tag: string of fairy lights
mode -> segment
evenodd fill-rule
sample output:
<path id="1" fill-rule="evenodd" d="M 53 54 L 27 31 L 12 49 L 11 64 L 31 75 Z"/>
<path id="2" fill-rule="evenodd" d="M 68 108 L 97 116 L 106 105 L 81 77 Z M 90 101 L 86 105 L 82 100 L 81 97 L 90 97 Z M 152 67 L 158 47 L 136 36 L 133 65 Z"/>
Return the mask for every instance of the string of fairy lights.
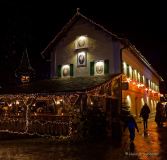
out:
<path id="1" fill-rule="evenodd" d="M 52 133 L 56 131 L 59 136 L 61 133 L 55 130 L 57 129 L 55 128 L 59 128 L 59 130 L 63 130 L 63 129 L 67 131 L 66 137 L 71 137 L 73 128 L 72 127 L 72 119 L 69 115 L 69 119 L 65 122 L 61 120 L 53 120 L 55 121 L 46 120 L 42 121 L 37 119 L 33 120 L 31 117 L 31 107 L 36 100 L 40 97 L 42 98 L 40 99 L 52 99 L 55 104 L 59 105 L 61 102 L 63 98 L 64 103 L 66 103 L 71 107 L 75 105 L 80 95 L 80 93 L 75 93 L 73 94 L 67 94 L 59 96 L 44 94 L 42 96 L 38 94 L 33 94 L 25 95 L 27 94 L 15 95 L 4 95 L 0 97 L 2 99 L 6 99 L 7 103 L 7 105 L 10 109 L 13 105 L 19 106 L 22 101 L 23 106 L 25 109 L 25 119 L 21 121 L 15 117 L 11 118 L 4 117 L 1 121 L 2 124 L 5 121 L 12 125 L 16 124 L 21 127 L 23 128 L 19 129 L 18 127 L 18 131 L 10 129 L 12 128 L 6 125 L 6 129 L 1 126 L 0 129 L 1 132 L 5 132 L 21 134 L 36 135 L 44 137 L 47 136 L 52 136 L 53 134 Z M 106 95 L 104 90 L 104 94 L 100 93 L 103 89 L 106 90 L 111 89 L 113 81 L 113 79 L 97 87 L 86 92 L 89 95 L 102 96 Z M 37 113 L 34 114 L 35 118 L 39 117 Z M 39 131 L 38 132 L 39 128 L 43 128 L 43 131 Z M 48 126 L 50 127 L 50 131 L 46 131 L 48 130 Z M 111 93 L 111 90 L 108 91 Z"/>
<path id="2" fill-rule="evenodd" d="M 119 79 L 120 81 L 120 76 L 118 76 L 101 85 L 96 87 L 93 89 L 86 91 L 86 94 L 90 96 L 106 97 L 110 98 L 115 97 L 119 97 L 119 95 L 120 97 L 119 92 L 115 93 L 115 89 L 116 90 L 118 91 L 119 89 L 120 85 L 119 87 L 120 84 Z"/>
<path id="3" fill-rule="evenodd" d="M 4 118 L 0 116 L 1 121 L 0 132 L 4 132 L 20 134 L 35 135 L 45 137 L 51 136 L 55 135 L 55 136 L 59 135 L 63 135 L 67 138 L 71 137 L 72 133 L 72 120 L 73 119 L 69 118 L 65 121 L 60 119 L 56 120 L 38 120 L 38 114 L 36 113 L 34 114 L 35 118 L 35 120 L 33 120 L 31 116 L 30 109 L 34 102 L 37 98 L 40 95 L 36 94 L 31 94 L 33 95 L 6 95 L 0 96 L 0 99 L 4 99 L 8 102 L 6 103 L 9 108 L 11 108 L 13 104 L 19 106 L 22 101 L 23 106 L 25 109 L 25 117 L 22 119 L 18 117 L 10 117 L 8 116 L 5 110 Z M 78 99 L 78 95 L 76 94 L 74 95 L 66 95 L 66 100 L 67 98 L 69 103 L 74 105 Z M 45 98 L 49 99 L 53 99 L 56 97 L 53 95 L 47 95 L 49 96 L 44 96 Z M 42 132 L 38 131 L 38 130 L 43 129 L 43 131 Z M 64 98 L 65 96 L 60 96 Z M 19 112 L 17 115 L 19 116 Z M 74 98 L 73 99 L 73 100 L 70 99 Z M 11 128 L 13 127 L 14 129 Z M 17 132 L 16 130 L 17 127 Z"/>
<path id="4" fill-rule="evenodd" d="M 82 93 L 78 92 L 74 92 L 76 93 L 68 93 L 63 95 L 33 94 L 23 95 L 25 94 L 15 95 L 0 95 L 0 100 L 2 100 L 6 102 L 7 106 L 9 109 L 13 107 L 17 108 L 18 106 L 22 106 L 23 108 L 24 115 L 21 116 L 24 118 L 20 118 L 22 113 L 17 112 L 16 111 L 17 115 L 12 117 L 12 116 L 5 111 L 5 113 L 2 117 L 0 113 L 0 132 L 5 132 L 21 134 L 35 135 L 44 137 L 53 136 L 53 135 L 57 136 L 64 135 L 64 137 L 69 138 L 72 136 L 73 128 L 73 117 L 68 113 L 69 114 L 66 119 L 63 119 L 63 117 L 67 117 L 63 114 L 57 116 L 53 114 L 51 114 L 58 118 L 54 119 L 48 119 L 44 117 L 42 120 L 37 112 L 33 113 L 32 114 L 31 108 L 35 103 L 38 100 L 52 100 L 56 106 L 61 105 L 63 102 L 63 108 L 65 103 L 69 108 L 74 108 L 78 99 Z M 120 95 L 121 90 L 120 89 L 120 81 L 121 83 L 120 75 L 113 78 L 103 84 L 99 85 L 84 92 L 89 97 L 93 96 L 109 98 L 117 97 L 117 99 Z M 135 85 L 139 88 L 143 88 L 146 86 L 140 85 Z M 90 97 L 91 101 L 91 102 L 93 106 L 93 102 L 91 98 Z M 80 113 L 74 113 L 74 110 L 72 114 L 76 114 Z M 82 100 L 79 104 L 81 105 Z M 132 84 L 134 83 L 130 82 L 128 82 Z"/>

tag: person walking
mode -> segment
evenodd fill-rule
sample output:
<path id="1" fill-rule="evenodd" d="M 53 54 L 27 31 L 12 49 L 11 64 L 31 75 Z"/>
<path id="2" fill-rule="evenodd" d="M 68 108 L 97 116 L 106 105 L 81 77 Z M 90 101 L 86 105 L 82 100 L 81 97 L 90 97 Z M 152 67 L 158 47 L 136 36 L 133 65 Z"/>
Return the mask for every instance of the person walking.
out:
<path id="1" fill-rule="evenodd" d="M 144 130 L 145 132 L 148 127 L 148 120 L 150 112 L 150 110 L 147 104 L 148 103 L 145 103 L 141 110 L 140 115 L 140 117 L 144 118 L 143 119 Z"/>
<path id="2" fill-rule="evenodd" d="M 139 130 L 136 122 L 133 116 L 131 115 L 130 114 L 127 118 L 127 122 L 125 127 L 128 127 L 129 132 L 130 136 L 129 134 L 130 142 L 130 143 L 134 143 L 133 142 L 135 138 L 135 129 L 136 129 L 138 133 L 139 131 Z"/>

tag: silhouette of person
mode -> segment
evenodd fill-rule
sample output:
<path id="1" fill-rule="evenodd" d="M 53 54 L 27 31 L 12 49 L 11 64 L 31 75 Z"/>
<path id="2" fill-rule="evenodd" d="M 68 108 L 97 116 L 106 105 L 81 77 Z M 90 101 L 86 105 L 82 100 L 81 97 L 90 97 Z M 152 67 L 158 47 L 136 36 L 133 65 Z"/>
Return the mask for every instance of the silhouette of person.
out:
<path id="1" fill-rule="evenodd" d="M 140 117 L 144 118 L 143 119 L 144 130 L 145 132 L 148 126 L 148 120 L 150 112 L 150 110 L 147 104 L 148 103 L 145 103 L 141 110 L 140 115 Z"/>
<path id="2" fill-rule="evenodd" d="M 138 133 L 139 131 L 139 130 L 136 122 L 133 116 L 132 115 L 128 115 L 127 120 L 127 124 L 125 125 L 128 125 L 124 127 L 128 127 L 128 128 L 130 135 L 129 134 L 130 138 L 130 141 L 132 144 L 135 138 L 135 129 L 136 129 Z"/>
<path id="3" fill-rule="evenodd" d="M 158 102 L 156 106 L 156 110 L 155 121 L 156 122 L 158 127 L 161 127 L 163 124 L 163 108 L 161 102 Z"/>

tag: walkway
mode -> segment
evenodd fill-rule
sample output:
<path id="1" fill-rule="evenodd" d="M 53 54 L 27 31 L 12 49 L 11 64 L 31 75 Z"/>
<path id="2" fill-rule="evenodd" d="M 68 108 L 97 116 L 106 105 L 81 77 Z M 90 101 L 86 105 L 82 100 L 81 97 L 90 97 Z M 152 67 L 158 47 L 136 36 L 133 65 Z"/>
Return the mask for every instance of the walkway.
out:
<path id="1" fill-rule="evenodd" d="M 160 128 L 157 128 L 156 124 L 153 119 L 149 119 L 149 128 L 147 134 L 144 134 L 143 130 L 143 126 L 141 122 L 138 123 L 139 129 L 139 133 L 136 132 L 136 138 L 134 142 L 134 146 L 130 146 L 129 139 L 129 133 L 126 131 L 123 137 L 122 145 L 116 147 L 110 144 L 102 143 L 96 142 L 96 143 L 74 144 L 76 145 L 68 144 L 58 144 L 54 143 L 47 139 L 34 138 L 30 139 L 21 139 L 5 140 L 1 140 L 0 147 L 0 159 L 5 160 L 64 160 L 167 160 L 167 123 L 164 124 L 164 127 Z"/>
<path id="2" fill-rule="evenodd" d="M 129 159 L 133 159 L 138 160 L 136 159 L 145 160 L 166 160 L 167 158 L 167 123 L 165 122 L 163 127 L 158 129 L 155 122 L 153 116 L 150 120 L 149 118 L 147 134 L 146 132 L 145 134 L 143 128 L 143 124 L 140 120 L 138 123 L 139 131 L 139 133 L 136 132 L 136 137 L 134 143 L 134 145 L 130 145 L 129 140 L 129 134 L 126 130 L 125 136 L 124 134 L 123 140 L 124 140 L 122 144 L 121 150 L 120 152 L 124 154 L 120 154 L 120 158 L 117 153 L 113 158 L 116 158 L 116 155 L 118 156 L 117 159 L 122 159 L 124 160 Z"/>

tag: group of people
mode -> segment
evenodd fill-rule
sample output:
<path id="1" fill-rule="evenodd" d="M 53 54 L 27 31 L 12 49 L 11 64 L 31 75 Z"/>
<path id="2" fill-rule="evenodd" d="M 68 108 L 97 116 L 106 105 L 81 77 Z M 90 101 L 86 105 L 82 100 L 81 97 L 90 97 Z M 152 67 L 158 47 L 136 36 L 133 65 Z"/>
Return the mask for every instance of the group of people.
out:
<path id="1" fill-rule="evenodd" d="M 126 121 L 125 129 L 127 126 L 130 134 L 130 141 L 133 142 L 135 138 L 135 129 L 136 129 L 138 133 L 139 131 L 139 130 L 136 122 L 134 117 L 131 115 L 130 114 L 127 118 L 127 123 Z M 160 103 L 162 102 L 158 102 L 156 106 L 155 122 L 156 122 L 158 127 L 159 127 L 163 126 L 164 118 L 164 108 L 162 104 Z M 148 120 L 150 112 L 150 109 L 146 102 L 141 109 L 140 113 L 140 117 L 142 117 L 143 121 L 144 132 L 146 133 L 148 126 Z M 167 116 L 167 104 L 165 108 L 166 110 L 166 118 Z"/>

